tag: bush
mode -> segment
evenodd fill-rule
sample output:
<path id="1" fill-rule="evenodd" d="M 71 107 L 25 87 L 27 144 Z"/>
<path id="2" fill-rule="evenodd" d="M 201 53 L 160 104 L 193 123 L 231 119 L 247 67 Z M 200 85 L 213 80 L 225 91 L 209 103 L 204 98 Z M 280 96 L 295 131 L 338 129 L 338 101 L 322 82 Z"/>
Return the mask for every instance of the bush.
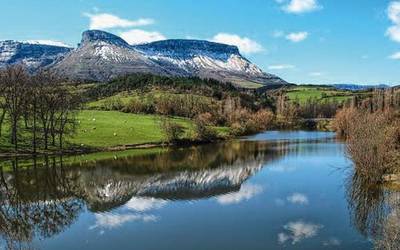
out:
<path id="1" fill-rule="evenodd" d="M 112 97 L 107 99 L 106 99 L 102 105 L 101 104 L 101 109 L 111 111 L 111 110 L 115 110 L 119 111 L 123 109 L 124 105 L 122 101 L 117 97 Z"/>
<path id="2" fill-rule="evenodd" d="M 180 140 L 184 133 L 184 128 L 182 125 L 172 122 L 167 119 L 163 119 L 161 122 L 161 128 L 165 135 L 167 141 L 170 142 L 176 142 Z"/>
<path id="3" fill-rule="evenodd" d="M 197 139 L 203 141 L 212 141 L 216 139 L 217 138 L 217 134 L 215 130 L 214 129 L 210 127 L 208 121 L 205 119 L 210 115 L 205 114 L 201 114 L 203 115 L 199 115 L 194 121 L 195 125 L 195 130 Z"/>
<path id="4" fill-rule="evenodd" d="M 380 181 L 384 174 L 391 173 L 399 171 L 398 167 L 400 163 L 400 118 L 392 112 L 382 112 L 370 113 L 362 110 L 354 112 L 349 124 L 347 140 L 347 150 L 355 164 L 357 171 L 361 174 L 370 178 L 374 181 Z"/>
<path id="5" fill-rule="evenodd" d="M 264 109 L 257 111 L 256 113 L 252 115 L 252 119 L 258 131 L 267 130 L 267 129 L 272 127 L 274 119 L 274 115 L 272 111 Z"/>
<path id="6" fill-rule="evenodd" d="M 155 108 L 154 103 L 148 100 L 134 98 L 130 100 L 123 110 L 125 112 L 132 113 L 136 113 L 136 114 L 140 113 L 147 114 L 152 114 L 155 112 Z"/>
<path id="7" fill-rule="evenodd" d="M 258 111 L 254 113 L 246 109 L 239 109 L 231 115 L 230 124 L 231 130 L 234 135 L 243 135 L 250 134 L 262 131 L 267 129 L 271 127 L 274 119 L 274 115 L 271 111 L 263 109 Z"/>
<path id="8" fill-rule="evenodd" d="M 335 132 L 337 132 L 338 136 L 346 138 L 349 134 L 350 126 L 353 122 L 357 122 L 358 121 L 354 121 L 356 114 L 356 110 L 353 108 L 345 108 L 340 110 L 336 113 L 332 126 Z"/>

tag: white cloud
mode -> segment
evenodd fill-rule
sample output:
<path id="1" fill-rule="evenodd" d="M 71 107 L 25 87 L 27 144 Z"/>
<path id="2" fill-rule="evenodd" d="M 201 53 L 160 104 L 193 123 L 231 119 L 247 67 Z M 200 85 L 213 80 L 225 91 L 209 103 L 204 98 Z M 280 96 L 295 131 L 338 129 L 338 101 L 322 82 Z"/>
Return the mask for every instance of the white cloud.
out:
<path id="1" fill-rule="evenodd" d="M 271 70 L 279 70 L 292 69 L 296 67 L 294 65 L 286 64 L 280 64 L 278 65 L 272 65 L 268 66 L 268 69 Z"/>
<path id="2" fill-rule="evenodd" d="M 125 207 L 131 210 L 133 210 L 141 212 L 150 210 L 154 209 L 158 209 L 162 207 L 167 203 L 165 200 L 152 198 L 140 197 L 133 197 L 126 203 Z"/>
<path id="3" fill-rule="evenodd" d="M 396 60 L 400 60 L 400 52 L 397 52 L 389 56 L 390 59 Z"/>
<path id="4" fill-rule="evenodd" d="M 137 20 L 130 20 L 124 19 L 114 15 L 107 13 L 97 13 L 99 14 L 84 13 L 85 16 L 89 17 L 90 21 L 90 26 L 89 24 L 90 29 L 100 29 L 121 28 L 125 28 L 143 26 L 149 25 L 154 23 L 154 19 L 145 18 L 141 18 Z"/>
<path id="5" fill-rule="evenodd" d="M 386 35 L 392 40 L 396 42 L 400 42 L 400 25 L 396 25 L 389 27 L 387 30 Z"/>
<path id="6" fill-rule="evenodd" d="M 291 241 L 292 244 L 295 244 L 305 239 L 313 237 L 317 235 L 319 230 L 323 228 L 323 226 L 321 225 L 309 223 L 304 222 L 300 220 L 301 221 L 290 222 L 284 226 L 284 228 L 287 232 L 286 233 L 282 232 L 278 234 L 278 243 L 283 244 L 287 241 Z"/>
<path id="7" fill-rule="evenodd" d="M 323 8 L 322 7 L 322 6 L 318 4 L 317 0 L 291 0 L 287 5 L 283 6 L 283 10 L 289 13 L 299 14 L 304 13 L 315 11 Z"/>
<path id="8" fill-rule="evenodd" d="M 306 195 L 299 193 L 294 193 L 286 198 L 291 203 L 293 204 L 306 205 L 309 203 L 308 197 Z"/>
<path id="9" fill-rule="evenodd" d="M 395 24 L 396 24 L 400 25 L 400 1 L 394 1 L 389 4 L 389 5 L 387 13 L 388 13 L 388 18 Z"/>
<path id="10" fill-rule="evenodd" d="M 387 12 L 388 18 L 392 21 L 393 25 L 388 28 L 386 32 L 386 35 L 392 40 L 396 42 L 400 42 L 400 1 L 393 1 L 389 4 Z"/>
<path id="11" fill-rule="evenodd" d="M 309 36 L 308 32 L 294 32 L 296 33 L 291 33 L 287 34 L 285 38 L 290 41 L 293 42 L 297 43 L 298 42 L 304 41 L 306 38 L 307 40 L 308 34 Z"/>
<path id="12" fill-rule="evenodd" d="M 26 40 L 28 41 L 23 41 L 30 44 L 37 44 L 48 45 L 64 47 L 70 47 L 68 48 L 73 47 L 60 41 L 48 40 Z"/>
<path id="13" fill-rule="evenodd" d="M 238 47 L 240 51 L 246 54 L 248 54 L 260 52 L 264 50 L 262 46 L 258 43 L 257 42 L 246 37 L 241 37 L 235 34 L 221 33 L 219 33 L 212 38 L 211 41 L 219 43 L 222 43 L 230 45 L 234 45 Z"/>
<path id="14" fill-rule="evenodd" d="M 320 77 L 324 75 L 324 73 L 322 72 L 313 72 L 309 73 L 310 76 L 315 77 Z"/>
<path id="15" fill-rule="evenodd" d="M 147 31 L 138 29 L 134 29 L 124 32 L 120 33 L 120 36 L 131 45 L 147 43 L 155 41 L 164 40 L 167 38 L 162 34 L 156 31 Z"/>
<path id="16" fill-rule="evenodd" d="M 99 228 L 110 229 L 116 228 L 121 226 L 126 223 L 136 221 L 140 221 L 147 222 L 156 221 L 157 217 L 153 215 L 133 214 L 121 214 L 103 213 L 95 214 L 96 221 L 95 225 L 90 227 L 89 229 Z"/>
<path id="17" fill-rule="evenodd" d="M 222 204 L 223 205 L 227 205 L 240 203 L 242 201 L 251 199 L 253 197 L 258 194 L 262 192 L 263 188 L 257 185 L 253 185 L 247 184 L 249 185 L 243 185 L 238 192 L 226 194 L 227 195 L 222 195 L 216 198 L 218 203 Z"/>

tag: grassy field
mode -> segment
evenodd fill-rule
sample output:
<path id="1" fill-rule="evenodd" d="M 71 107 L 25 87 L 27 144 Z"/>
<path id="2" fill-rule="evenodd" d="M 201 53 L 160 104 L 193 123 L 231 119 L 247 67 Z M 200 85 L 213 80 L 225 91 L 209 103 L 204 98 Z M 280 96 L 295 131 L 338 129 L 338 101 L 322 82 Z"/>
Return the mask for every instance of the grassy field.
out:
<path id="1" fill-rule="evenodd" d="M 331 101 L 335 100 L 339 102 L 348 100 L 350 98 L 354 95 L 352 92 L 348 91 L 337 90 L 332 88 L 317 87 L 309 86 L 300 86 L 289 89 L 286 93 L 289 99 L 293 101 L 297 99 L 300 103 L 304 103 L 310 99 L 316 99 L 320 101 Z"/>
<path id="2" fill-rule="evenodd" d="M 178 94 L 160 90 L 153 90 L 147 93 L 137 92 L 121 92 L 112 96 L 103 98 L 99 100 L 86 103 L 86 108 L 91 110 L 96 109 L 100 110 L 107 106 L 107 103 L 113 100 L 117 100 L 121 102 L 121 104 L 125 106 L 132 100 L 138 100 L 145 103 L 150 101 L 154 102 L 154 98 L 165 97 L 174 97 L 183 96 L 186 94 Z M 211 103 L 212 98 L 210 97 L 193 94 L 190 94 L 192 97 L 210 101 Z"/>
<path id="3" fill-rule="evenodd" d="M 77 144 L 83 144 L 84 146 L 97 147 L 108 147 L 120 145 L 150 143 L 154 143 L 161 142 L 165 140 L 164 136 L 160 128 L 160 117 L 155 115 L 146 115 L 130 114 L 114 111 L 104 111 L 86 110 L 80 112 L 78 116 L 79 129 L 76 136 L 69 140 L 71 142 Z M 191 120 L 180 118 L 171 118 L 173 122 L 180 124 L 186 128 L 185 138 L 191 135 L 193 126 Z"/>
<path id="4" fill-rule="evenodd" d="M 86 147 L 99 148 L 106 148 L 125 145 L 153 143 L 159 143 L 165 141 L 165 136 L 160 127 L 161 117 L 157 115 L 147 115 L 131 114 L 115 111 L 84 110 L 79 113 L 77 118 L 78 122 L 78 127 L 76 135 L 67 139 L 69 143 Z M 194 137 L 195 135 L 193 122 L 189 119 L 174 117 L 168 119 L 183 126 L 185 130 L 184 138 L 189 139 Z M 11 150 L 13 146 L 9 142 L 7 126 L 3 126 L 3 134 L 0 140 L 0 150 Z M 19 137 L 23 140 L 20 143 L 20 149 L 30 148 L 29 139 L 24 133 Z M 220 136 L 227 136 L 230 129 L 223 127 L 216 127 Z"/>
<path id="5" fill-rule="evenodd" d="M 78 116 L 79 128 L 76 135 L 71 139 L 69 141 L 75 144 L 84 144 L 85 146 L 96 147 L 109 147 L 121 145 L 126 145 L 148 143 L 157 143 L 165 141 L 165 136 L 161 130 L 160 125 L 161 121 L 161 117 L 157 115 L 145 115 L 124 113 L 116 111 L 107 111 L 85 110 L 80 112 Z M 190 119 L 174 117 L 175 118 L 168 118 L 173 122 L 180 124 L 185 128 L 184 138 L 190 139 L 194 137 L 195 135 L 193 122 Z M 225 127 L 215 127 L 220 136 L 227 136 L 229 132 L 229 129 Z"/>

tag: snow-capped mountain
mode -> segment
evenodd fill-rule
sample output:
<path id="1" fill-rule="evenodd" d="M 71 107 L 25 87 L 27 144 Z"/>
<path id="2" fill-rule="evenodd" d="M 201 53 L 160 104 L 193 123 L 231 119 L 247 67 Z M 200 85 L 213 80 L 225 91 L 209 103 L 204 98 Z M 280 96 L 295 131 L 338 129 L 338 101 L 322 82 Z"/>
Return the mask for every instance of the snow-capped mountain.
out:
<path id="1" fill-rule="evenodd" d="M 7 40 L 9 41 L 0 41 L 0 68 L 3 68 L 9 65 L 16 64 L 22 64 L 27 67 L 29 71 L 34 71 L 40 68 L 45 67 L 51 64 L 60 59 L 65 55 L 73 49 L 61 46 L 57 46 L 35 42 L 22 42 Z"/>
<path id="2" fill-rule="evenodd" d="M 196 76 L 203 78 L 211 78 L 240 85 L 259 84 L 265 85 L 276 84 L 286 84 L 284 80 L 274 75 L 265 73 L 259 68 L 241 55 L 237 47 L 213 42 L 196 40 L 167 40 L 139 45 L 130 45 L 120 37 L 103 31 L 95 30 L 84 31 L 81 41 L 76 49 L 38 44 L 17 43 L 8 41 L 0 42 L 0 67 L 16 63 L 23 63 L 33 70 L 46 66 L 52 68 L 62 75 L 73 80 L 107 81 L 119 76 L 131 73 L 149 73 L 158 75 L 191 77 Z"/>

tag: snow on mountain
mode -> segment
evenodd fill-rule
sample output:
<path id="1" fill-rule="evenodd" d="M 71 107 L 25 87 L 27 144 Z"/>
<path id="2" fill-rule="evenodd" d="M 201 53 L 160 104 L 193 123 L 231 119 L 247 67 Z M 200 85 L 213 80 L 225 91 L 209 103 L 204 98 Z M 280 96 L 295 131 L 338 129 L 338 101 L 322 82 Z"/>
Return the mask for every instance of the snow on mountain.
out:
<path id="1" fill-rule="evenodd" d="M 56 46 L 61 47 L 72 48 L 72 46 L 71 46 L 59 41 L 47 40 L 25 40 L 27 41 L 23 41 L 23 43 L 33 44 L 44 45 Z"/>
<path id="2" fill-rule="evenodd" d="M 103 31 L 95 30 L 90 30 L 83 33 L 81 42 L 76 49 L 67 48 L 64 44 L 58 44 L 51 41 L 32 41 L 25 43 L 10 41 L 0 42 L 0 68 L 11 64 L 22 63 L 33 71 L 43 67 L 51 67 L 61 74 L 68 78 L 75 80 L 106 81 L 122 75 L 133 73 L 148 73 L 169 76 L 174 76 L 210 78 L 237 84 L 260 84 L 264 85 L 277 84 L 286 84 L 284 80 L 274 75 L 266 73 L 241 55 L 237 47 L 208 41 L 176 39 L 159 41 L 140 45 L 130 45 L 120 37 Z"/>
<path id="3" fill-rule="evenodd" d="M 40 44 L 33 44 L 26 42 L 21 42 L 8 40 L 6 41 L 0 41 L 0 68 L 8 67 L 6 66 L 16 64 L 22 64 L 26 66 L 30 71 L 34 71 L 40 68 L 45 67 L 49 65 L 62 58 L 66 54 L 71 51 L 71 48 L 50 45 Z"/>

